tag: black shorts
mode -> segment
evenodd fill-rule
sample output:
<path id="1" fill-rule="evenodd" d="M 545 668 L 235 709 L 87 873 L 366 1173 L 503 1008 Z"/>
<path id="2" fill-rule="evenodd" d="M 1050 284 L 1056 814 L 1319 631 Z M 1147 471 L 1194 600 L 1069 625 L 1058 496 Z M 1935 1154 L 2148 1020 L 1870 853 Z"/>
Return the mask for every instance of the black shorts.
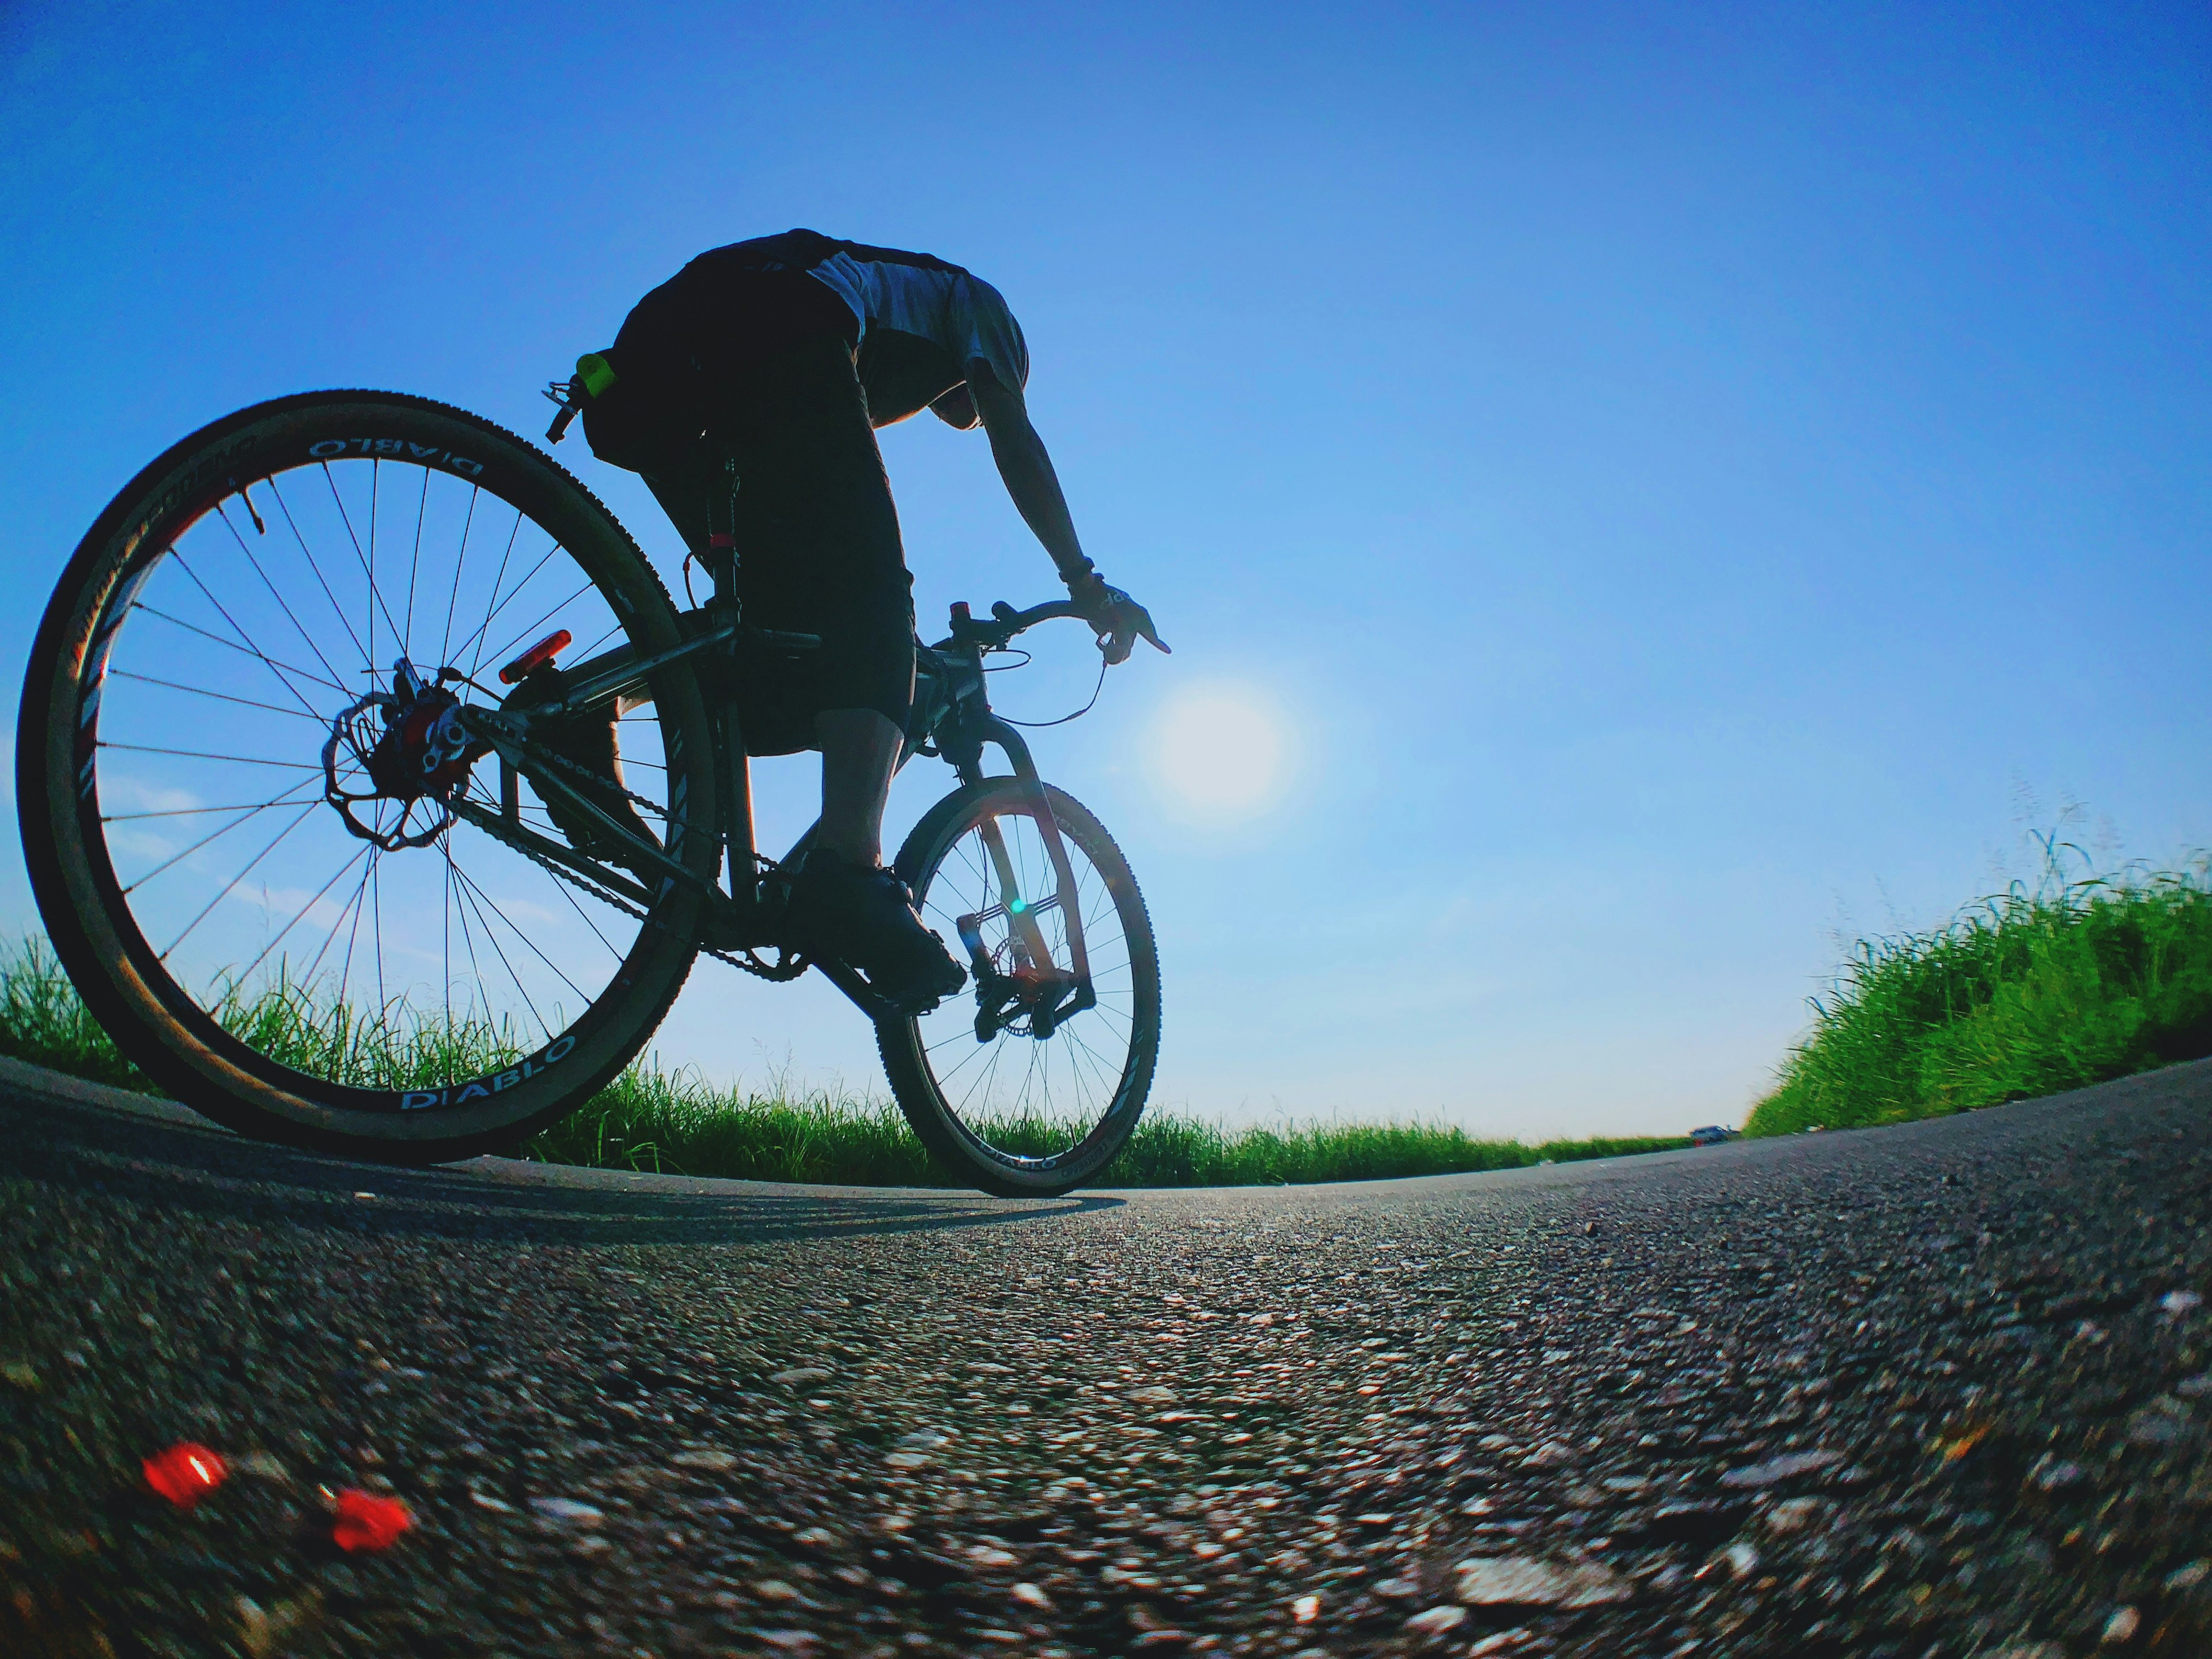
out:
<path id="1" fill-rule="evenodd" d="M 642 474 L 690 550 L 705 550 L 710 490 L 727 489 L 711 458 L 726 453 L 736 459 L 738 487 L 733 501 L 739 598 L 750 624 L 821 635 L 822 650 L 750 666 L 733 688 L 753 754 L 785 753 L 812 745 L 812 715 L 825 709 L 872 708 L 904 728 L 911 702 L 915 665 L 911 578 L 905 565 L 896 512 L 852 358 L 852 314 L 830 290 L 800 273 L 718 273 L 697 262 L 635 308 L 610 353 L 619 379 L 583 416 L 593 453 Z"/>

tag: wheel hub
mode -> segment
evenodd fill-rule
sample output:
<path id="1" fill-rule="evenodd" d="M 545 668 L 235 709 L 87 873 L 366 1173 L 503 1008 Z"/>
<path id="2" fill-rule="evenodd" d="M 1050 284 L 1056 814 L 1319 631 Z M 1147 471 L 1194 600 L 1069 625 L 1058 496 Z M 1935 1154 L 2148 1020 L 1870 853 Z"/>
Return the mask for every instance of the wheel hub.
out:
<path id="1" fill-rule="evenodd" d="M 326 802 L 337 811 L 351 834 L 390 851 L 428 845 L 453 821 L 446 800 L 465 781 L 479 754 L 459 717 L 459 701 L 440 684 L 427 684 L 404 657 L 394 664 L 392 690 L 374 689 L 335 718 L 323 751 Z M 386 824 L 389 813 L 376 803 L 396 803 L 401 807 L 395 823 Z M 430 803 L 422 818 L 416 822 L 416 803 Z M 368 806 L 371 821 L 364 823 L 356 808 Z"/>
<path id="2" fill-rule="evenodd" d="M 1083 983 L 1074 975 L 1056 969 L 1021 965 L 1005 974 L 987 966 L 975 972 L 977 1013 L 975 1024 L 978 1042 L 988 1042 L 1001 1030 L 1044 1040 L 1051 1036 L 1063 1018 L 1085 1005 Z"/>

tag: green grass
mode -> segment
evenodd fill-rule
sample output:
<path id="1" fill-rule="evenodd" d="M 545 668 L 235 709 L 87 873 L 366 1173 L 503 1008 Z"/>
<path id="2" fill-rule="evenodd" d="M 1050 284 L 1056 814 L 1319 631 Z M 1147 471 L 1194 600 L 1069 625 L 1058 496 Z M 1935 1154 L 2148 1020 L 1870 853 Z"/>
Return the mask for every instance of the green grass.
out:
<path id="1" fill-rule="evenodd" d="M 1756 1106 L 1745 1128 L 1753 1136 L 1895 1122 L 2048 1095 L 2212 1053 L 2212 887 L 2203 862 L 2183 872 L 2089 874 L 2087 854 L 2046 836 L 2041 881 L 1978 902 L 1935 931 L 1862 941 L 1826 996 L 1814 1000 L 1812 1031 L 1784 1063 L 1775 1091 Z"/>
<path id="2" fill-rule="evenodd" d="M 778 1091 L 765 1096 L 714 1087 L 693 1070 L 665 1071 L 650 1059 L 634 1067 L 568 1118 L 530 1139 L 520 1155 L 550 1162 L 700 1176 L 854 1185 L 963 1186 L 968 1182 L 936 1167 L 888 1098 Z M 1096 1184 L 1133 1187 L 1273 1184 L 1387 1178 L 1507 1168 L 1665 1150 L 1687 1145 L 1682 1137 L 1596 1138 L 1538 1143 L 1472 1139 L 1457 1127 L 1437 1123 L 1327 1121 L 1236 1129 L 1188 1117 L 1148 1111 L 1127 1148 Z M 289 986 L 252 998 L 232 997 L 221 1010 L 225 1024 L 263 1048 L 317 1060 L 361 1081 L 392 1087 L 487 1070 L 521 1049 L 481 1024 L 455 1030 L 371 1019 Z M 143 1093 L 153 1089 L 88 1014 L 44 940 L 32 937 L 0 958 L 0 1054 Z M 1042 1131 L 1000 1125 L 992 1138 L 1013 1150 L 1043 1150 Z"/>
<path id="3" fill-rule="evenodd" d="M 965 1185 L 934 1167 L 891 1101 L 879 1097 L 753 1095 L 715 1090 L 696 1074 L 635 1068 L 569 1118 L 532 1139 L 526 1152 L 550 1161 L 754 1179 L 866 1185 Z M 1454 1125 L 1337 1122 L 1231 1129 L 1190 1117 L 1148 1111 L 1126 1149 L 1095 1185 L 1152 1187 L 1275 1184 L 1388 1178 L 1515 1167 L 1656 1151 L 1687 1145 L 1683 1138 L 1590 1139 L 1538 1144 L 1472 1139 Z M 989 1138 L 1009 1151 L 1047 1151 L 1042 1132 L 998 1125 Z"/>

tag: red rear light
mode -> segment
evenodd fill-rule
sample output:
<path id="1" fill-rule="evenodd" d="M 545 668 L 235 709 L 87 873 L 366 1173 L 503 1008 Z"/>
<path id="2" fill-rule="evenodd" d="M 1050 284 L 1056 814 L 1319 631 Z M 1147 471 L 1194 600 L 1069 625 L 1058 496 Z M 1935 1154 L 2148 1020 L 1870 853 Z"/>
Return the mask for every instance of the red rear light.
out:
<path id="1" fill-rule="evenodd" d="M 568 629 L 560 629 L 543 640 L 500 670 L 498 677 L 501 683 L 511 685 L 518 684 L 532 672 L 550 662 L 555 656 L 572 642 L 572 635 Z"/>

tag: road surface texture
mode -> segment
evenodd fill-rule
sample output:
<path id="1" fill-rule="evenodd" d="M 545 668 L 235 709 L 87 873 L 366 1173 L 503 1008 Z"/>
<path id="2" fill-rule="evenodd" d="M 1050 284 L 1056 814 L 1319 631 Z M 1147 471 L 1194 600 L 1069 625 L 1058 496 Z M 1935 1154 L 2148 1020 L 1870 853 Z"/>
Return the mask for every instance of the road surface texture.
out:
<path id="1" fill-rule="evenodd" d="M 2212 1331 L 2210 1062 L 2049 1101 L 1925 1124 L 1504 1174 L 1328 1188 L 1100 1194 L 1049 1202 L 678 1181 L 495 1162 L 410 1173 L 257 1146 L 15 1067 L 0 1096 L 0 1653 L 632 1655 L 1303 1654 L 2033 1656 L 2212 1653 Z M 334 1547 L 329 1496 L 351 1486 L 403 1498 L 416 1524 L 381 1553 Z M 228 1480 L 189 1510 L 149 1491 L 140 1460 L 188 1439 L 228 1459 Z"/>

